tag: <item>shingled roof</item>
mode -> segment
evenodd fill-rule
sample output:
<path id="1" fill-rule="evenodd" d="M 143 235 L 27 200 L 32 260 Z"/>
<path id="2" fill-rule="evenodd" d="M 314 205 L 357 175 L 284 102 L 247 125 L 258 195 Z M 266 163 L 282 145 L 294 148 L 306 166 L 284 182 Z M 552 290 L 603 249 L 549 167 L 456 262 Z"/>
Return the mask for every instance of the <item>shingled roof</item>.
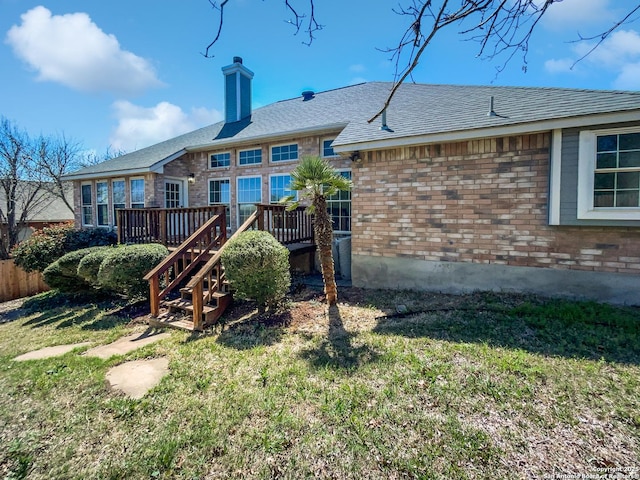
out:
<path id="1" fill-rule="evenodd" d="M 408 84 L 401 85 L 387 110 L 387 129 L 381 129 L 380 119 L 370 123 L 366 121 L 381 108 L 392 86 L 385 82 L 370 82 L 317 93 L 309 100 L 299 97 L 274 103 L 253 111 L 250 118 L 232 123 L 220 122 L 84 169 L 67 176 L 68 179 L 92 177 L 116 172 L 120 174 L 160 171 L 163 165 L 189 151 L 212 150 L 290 136 L 331 130 L 339 133 L 333 144 L 336 151 L 348 151 L 423 143 L 445 139 L 460 139 L 496 135 L 500 132 L 530 132 L 581 125 L 589 118 L 611 114 L 619 116 L 621 120 L 640 120 L 640 92 L 521 87 Z M 492 96 L 495 115 L 488 115 Z"/>

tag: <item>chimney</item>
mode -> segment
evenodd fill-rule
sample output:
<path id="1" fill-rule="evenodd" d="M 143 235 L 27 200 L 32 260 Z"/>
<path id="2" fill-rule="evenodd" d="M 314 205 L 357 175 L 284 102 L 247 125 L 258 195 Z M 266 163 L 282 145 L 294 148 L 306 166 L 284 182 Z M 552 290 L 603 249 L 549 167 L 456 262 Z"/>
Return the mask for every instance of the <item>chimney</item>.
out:
<path id="1" fill-rule="evenodd" d="M 233 64 L 222 68 L 225 79 L 225 122 L 230 123 L 238 121 L 251 116 L 251 83 L 254 73 L 245 67 L 241 57 L 233 57 Z"/>

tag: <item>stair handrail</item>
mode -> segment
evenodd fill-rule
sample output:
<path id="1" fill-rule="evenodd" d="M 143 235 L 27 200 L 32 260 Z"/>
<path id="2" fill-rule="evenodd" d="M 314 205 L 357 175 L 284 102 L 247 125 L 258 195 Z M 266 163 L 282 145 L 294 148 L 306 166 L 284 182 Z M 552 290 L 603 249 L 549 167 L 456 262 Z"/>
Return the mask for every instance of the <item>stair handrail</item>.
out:
<path id="1" fill-rule="evenodd" d="M 217 252 L 212 257 L 192 278 L 186 285 L 187 288 L 192 290 L 192 301 L 194 329 L 201 329 L 202 315 L 204 308 L 204 280 L 221 262 L 222 253 L 226 247 L 227 243 L 235 238 L 240 234 L 250 229 L 254 224 L 258 222 L 259 215 L 262 215 L 262 210 L 258 207 L 226 242 L 222 244 Z M 210 285 L 209 289 L 208 300 L 214 292 L 214 288 Z M 220 282 L 216 282 L 215 291 L 219 291 L 221 286 Z"/>
<path id="2" fill-rule="evenodd" d="M 175 289 L 198 264 L 213 248 L 224 245 L 226 241 L 226 215 L 223 207 L 221 212 L 215 215 L 208 220 L 191 235 L 177 249 L 172 252 L 159 264 L 144 276 L 145 280 L 149 281 L 150 289 L 150 305 L 151 315 L 159 316 L 160 300 Z M 191 257 L 188 265 L 183 265 L 183 269 L 179 272 L 174 272 L 174 279 L 166 284 L 164 289 L 160 291 L 160 276 L 166 274 L 170 268 L 178 265 L 178 259 L 186 259 L 186 253 L 208 235 L 210 236 L 208 243 L 202 246 L 200 252 L 196 255 Z M 220 228 L 220 235 L 210 235 L 216 228 Z"/>

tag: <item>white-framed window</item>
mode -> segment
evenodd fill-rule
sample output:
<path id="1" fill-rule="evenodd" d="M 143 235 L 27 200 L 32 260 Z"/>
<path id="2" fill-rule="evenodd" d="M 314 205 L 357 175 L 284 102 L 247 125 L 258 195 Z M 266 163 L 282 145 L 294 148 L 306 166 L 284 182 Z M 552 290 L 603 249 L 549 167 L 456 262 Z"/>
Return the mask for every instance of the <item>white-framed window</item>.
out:
<path id="1" fill-rule="evenodd" d="M 297 199 L 297 191 L 290 190 L 291 178 L 290 174 L 278 174 L 270 176 L 270 190 L 269 188 L 270 195 L 269 202 L 272 204 L 277 204 L 283 198 L 292 195 Z"/>
<path id="2" fill-rule="evenodd" d="M 230 152 L 223 152 L 210 155 L 210 168 L 214 168 L 229 167 L 230 165 L 230 159 L 231 157 Z"/>
<path id="3" fill-rule="evenodd" d="M 227 227 L 230 228 L 230 202 L 231 198 L 230 191 L 230 179 L 226 178 L 227 179 L 209 179 L 209 205 L 225 205 L 225 210 Z"/>
<path id="4" fill-rule="evenodd" d="M 324 158 L 329 158 L 336 157 L 337 155 L 334 151 L 332 144 L 335 139 L 334 138 L 331 138 L 327 139 L 323 139 L 321 143 L 321 156 Z"/>
<path id="5" fill-rule="evenodd" d="M 108 191 L 108 181 L 97 181 L 96 184 L 96 200 L 97 222 L 97 226 L 109 226 L 109 213 L 108 200 L 109 196 Z"/>
<path id="6" fill-rule="evenodd" d="M 112 189 L 113 221 L 114 225 L 117 224 L 117 210 L 126 208 L 126 199 L 125 184 L 125 180 L 122 179 L 112 180 L 111 185 Z"/>
<path id="7" fill-rule="evenodd" d="M 351 232 L 351 190 L 348 191 L 340 191 L 333 195 L 327 198 L 327 208 L 332 221 L 334 231 L 339 232 Z M 351 170 L 345 170 L 338 172 L 344 177 L 351 180 Z"/>
<path id="8" fill-rule="evenodd" d="M 262 202 L 262 180 L 261 176 L 253 176 L 249 177 L 237 177 L 237 190 L 238 226 L 242 225 L 255 210 L 255 204 Z"/>
<path id="9" fill-rule="evenodd" d="M 92 226 L 93 224 L 92 194 L 92 183 L 85 183 L 81 185 L 81 194 L 82 216 L 82 224 L 85 226 Z"/>
<path id="10" fill-rule="evenodd" d="M 298 144 L 288 144 L 286 145 L 277 145 L 271 147 L 271 161 L 274 162 L 289 161 L 293 161 L 298 159 Z"/>
<path id="11" fill-rule="evenodd" d="M 578 186 L 578 219 L 610 220 L 640 220 L 640 127 L 633 128 L 613 129 L 580 132 L 579 143 Z"/>
<path id="12" fill-rule="evenodd" d="M 262 149 L 251 149 L 249 150 L 240 150 L 238 153 L 238 165 L 241 166 L 261 164 L 262 162 Z"/>
<path id="13" fill-rule="evenodd" d="M 144 191 L 145 188 L 144 179 L 140 178 L 130 179 L 130 188 L 131 208 L 144 208 L 145 204 L 145 200 Z"/>

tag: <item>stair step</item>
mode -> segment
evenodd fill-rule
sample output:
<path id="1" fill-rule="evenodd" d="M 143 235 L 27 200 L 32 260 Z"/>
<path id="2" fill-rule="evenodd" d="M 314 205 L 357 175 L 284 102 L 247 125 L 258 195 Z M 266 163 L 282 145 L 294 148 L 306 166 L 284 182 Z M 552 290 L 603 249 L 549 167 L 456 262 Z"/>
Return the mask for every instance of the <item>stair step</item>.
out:
<path id="1" fill-rule="evenodd" d="M 186 311 L 192 313 L 193 311 L 193 305 L 192 301 L 180 298 L 180 299 L 171 300 L 171 301 L 164 302 L 164 305 L 174 310 L 176 309 Z M 209 305 L 203 305 L 203 314 L 207 314 L 216 310 L 217 307 Z"/>
<path id="2" fill-rule="evenodd" d="M 164 312 L 156 318 L 152 317 L 148 319 L 148 323 L 151 327 L 160 328 L 172 328 L 189 331 L 194 331 L 194 325 L 193 321 L 183 315 L 169 312 Z"/>

